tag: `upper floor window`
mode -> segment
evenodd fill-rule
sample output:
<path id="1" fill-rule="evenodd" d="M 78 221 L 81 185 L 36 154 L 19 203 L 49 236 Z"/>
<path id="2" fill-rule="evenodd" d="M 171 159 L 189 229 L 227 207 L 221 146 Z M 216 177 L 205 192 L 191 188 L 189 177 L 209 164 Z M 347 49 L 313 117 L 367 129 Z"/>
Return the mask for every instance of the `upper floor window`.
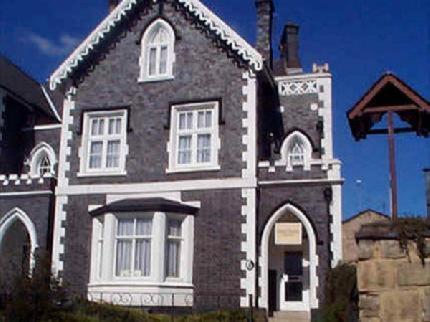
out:
<path id="1" fill-rule="evenodd" d="M 308 138 L 304 134 L 299 131 L 294 131 L 285 139 L 281 150 L 282 158 L 286 164 L 288 171 L 292 171 L 294 167 L 303 167 L 304 170 L 310 170 L 310 162 L 312 158 L 312 146 Z"/>
<path id="2" fill-rule="evenodd" d="M 27 162 L 30 168 L 30 175 L 34 177 L 43 177 L 49 175 L 53 175 L 55 171 L 54 172 L 54 167 L 56 162 L 56 158 L 55 153 L 52 147 L 46 143 L 43 142 L 39 144 L 31 151 L 30 156 Z"/>
<path id="3" fill-rule="evenodd" d="M 127 110 L 90 112 L 84 114 L 84 128 L 82 140 L 82 147 L 80 152 L 81 156 L 81 171 L 80 175 L 91 174 L 125 174 L 125 161 L 127 152 L 126 139 L 126 128 Z"/>
<path id="4" fill-rule="evenodd" d="M 140 76 L 139 81 L 155 81 L 173 78 L 174 46 L 175 39 L 172 27 L 165 21 L 161 19 L 158 19 L 149 26 L 145 32 L 142 39 L 142 45 L 140 63 Z"/>
<path id="5" fill-rule="evenodd" d="M 215 170 L 219 168 L 218 162 L 219 138 L 219 129 L 218 124 L 219 106 L 219 102 L 209 102 L 205 103 L 197 103 L 182 105 L 172 106 L 170 146 L 169 171 Z"/>

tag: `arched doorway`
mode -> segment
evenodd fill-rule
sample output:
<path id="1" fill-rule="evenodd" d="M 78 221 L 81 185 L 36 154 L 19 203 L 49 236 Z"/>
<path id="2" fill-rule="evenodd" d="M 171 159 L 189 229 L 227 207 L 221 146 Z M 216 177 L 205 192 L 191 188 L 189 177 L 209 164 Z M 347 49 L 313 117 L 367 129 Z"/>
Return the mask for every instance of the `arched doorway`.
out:
<path id="1" fill-rule="evenodd" d="M 316 269 L 318 265 L 318 257 L 316 251 L 316 235 L 312 225 L 309 220 L 300 209 L 290 204 L 286 204 L 278 209 L 272 216 L 266 225 L 263 232 L 260 251 L 261 275 L 260 285 L 261 289 L 260 305 L 270 311 L 308 311 L 319 307 L 316 292 L 318 284 Z"/>
<path id="2" fill-rule="evenodd" d="M 34 253 L 37 247 L 37 239 L 34 225 L 27 215 L 20 208 L 15 208 L 7 213 L 0 221 L 0 282 L 2 287 L 10 287 L 15 278 L 20 276 L 29 274 L 34 266 Z"/>

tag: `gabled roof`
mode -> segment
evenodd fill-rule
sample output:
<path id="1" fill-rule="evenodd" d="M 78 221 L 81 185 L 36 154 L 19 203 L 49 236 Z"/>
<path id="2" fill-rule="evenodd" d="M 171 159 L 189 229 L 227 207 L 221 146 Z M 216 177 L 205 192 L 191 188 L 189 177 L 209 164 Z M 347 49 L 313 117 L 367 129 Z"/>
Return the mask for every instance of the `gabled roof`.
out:
<path id="1" fill-rule="evenodd" d="M 412 128 L 411 130 L 416 131 L 420 135 L 428 135 L 430 128 L 430 103 L 399 78 L 391 73 L 386 73 L 376 81 L 364 95 L 347 113 L 353 135 L 357 139 L 364 138 L 375 124 L 379 122 L 385 113 L 391 111 L 397 113 L 402 120 L 410 124 Z"/>
<path id="2" fill-rule="evenodd" d="M 95 29 L 84 41 L 60 66 L 50 77 L 50 88 L 53 89 L 65 79 L 69 77 L 78 67 L 120 22 L 124 20 L 132 11 L 136 5 L 146 0 L 122 0 L 118 5 Z M 230 48 L 246 62 L 256 71 L 263 69 L 263 59 L 259 52 L 250 45 L 231 28 L 210 10 L 199 0 L 175 0 L 181 5 L 192 15 L 206 26 L 209 30 L 213 32 Z M 149 0 L 156 4 L 159 0 Z"/>
<path id="3" fill-rule="evenodd" d="M 57 111 L 51 100 L 49 92 L 45 88 L 16 65 L 4 56 L 0 55 L 0 88 L 2 88 L 16 99 L 18 99 L 26 105 L 34 108 L 43 114 L 57 121 L 60 121 Z"/>
<path id="4" fill-rule="evenodd" d="M 358 218 L 362 216 L 371 213 L 369 214 L 375 215 L 381 217 L 381 220 L 390 220 L 390 218 L 389 216 L 377 211 L 371 209 L 367 209 L 367 210 L 362 211 L 355 215 L 349 218 L 342 221 L 342 224 L 345 224 L 349 222 L 353 221 Z"/>

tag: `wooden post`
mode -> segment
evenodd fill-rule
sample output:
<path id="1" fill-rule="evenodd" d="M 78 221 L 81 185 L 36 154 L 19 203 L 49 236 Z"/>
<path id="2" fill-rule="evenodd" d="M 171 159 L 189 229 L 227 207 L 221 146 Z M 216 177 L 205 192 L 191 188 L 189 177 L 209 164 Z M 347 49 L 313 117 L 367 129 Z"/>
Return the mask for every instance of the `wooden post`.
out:
<path id="1" fill-rule="evenodd" d="M 395 157 L 395 144 L 394 129 L 393 112 L 388 110 L 388 134 L 389 152 L 390 182 L 391 204 L 392 220 L 396 220 L 398 217 L 398 192 L 397 179 Z"/>

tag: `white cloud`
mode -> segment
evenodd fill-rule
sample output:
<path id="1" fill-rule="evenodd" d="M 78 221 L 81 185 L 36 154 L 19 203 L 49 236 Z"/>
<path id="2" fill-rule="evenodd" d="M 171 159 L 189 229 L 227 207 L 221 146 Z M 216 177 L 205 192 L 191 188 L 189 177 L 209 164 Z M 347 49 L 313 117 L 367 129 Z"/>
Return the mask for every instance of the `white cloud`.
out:
<path id="1" fill-rule="evenodd" d="M 25 38 L 24 41 L 28 42 L 35 46 L 43 54 L 50 56 L 62 56 L 68 54 L 76 47 L 80 40 L 69 35 L 65 34 L 60 37 L 58 41 L 54 41 L 34 33 L 30 32 Z"/>

